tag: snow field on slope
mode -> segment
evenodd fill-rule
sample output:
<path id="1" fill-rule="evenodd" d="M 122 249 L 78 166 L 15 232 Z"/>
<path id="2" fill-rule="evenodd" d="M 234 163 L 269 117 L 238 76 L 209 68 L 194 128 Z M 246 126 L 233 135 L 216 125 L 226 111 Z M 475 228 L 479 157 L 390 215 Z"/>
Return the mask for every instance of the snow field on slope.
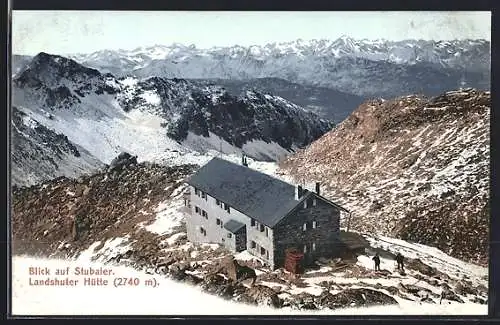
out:
<path id="1" fill-rule="evenodd" d="M 188 136 L 182 143 L 187 147 L 202 153 L 206 153 L 212 151 L 221 152 L 227 155 L 239 155 L 243 152 L 260 160 L 268 160 L 269 158 L 277 160 L 281 157 L 291 153 L 275 142 L 267 143 L 261 140 L 252 140 L 245 143 L 241 149 L 232 145 L 225 140 L 213 133 L 209 131 L 209 137 L 204 137 L 188 131 Z"/>
<path id="2" fill-rule="evenodd" d="M 380 247 L 393 252 L 401 252 L 404 256 L 415 259 L 418 258 L 430 266 L 435 267 L 440 271 L 447 273 L 452 276 L 459 271 L 460 276 L 464 274 L 477 281 L 481 278 L 488 276 L 488 268 L 468 263 L 452 257 L 435 247 L 427 246 L 422 244 L 412 243 L 399 239 L 382 236 L 373 237 L 365 236 L 365 237 L 370 243 L 372 247 Z"/>
<path id="3" fill-rule="evenodd" d="M 108 163 L 122 151 L 126 151 L 137 156 L 139 161 L 144 161 L 153 160 L 163 151 L 174 149 L 182 150 L 182 147 L 177 142 L 166 137 L 165 130 L 161 125 L 165 120 L 152 114 L 136 110 L 116 116 L 116 111 L 112 117 L 109 116 L 96 120 L 80 117 L 60 115 L 51 120 L 43 114 L 33 112 L 29 110 L 22 110 L 36 120 L 59 133 L 66 135 L 70 141 L 80 145 L 104 163 Z"/>
<path id="4" fill-rule="evenodd" d="M 143 226 L 146 230 L 160 235 L 167 234 L 173 230 L 176 227 L 180 226 L 181 222 L 184 218 L 183 212 L 181 210 L 184 205 L 182 198 L 182 194 L 186 188 L 183 184 L 174 190 L 174 192 L 170 195 L 169 199 L 161 203 L 156 207 L 155 211 L 156 213 L 155 220 L 151 223 L 149 225 Z"/>

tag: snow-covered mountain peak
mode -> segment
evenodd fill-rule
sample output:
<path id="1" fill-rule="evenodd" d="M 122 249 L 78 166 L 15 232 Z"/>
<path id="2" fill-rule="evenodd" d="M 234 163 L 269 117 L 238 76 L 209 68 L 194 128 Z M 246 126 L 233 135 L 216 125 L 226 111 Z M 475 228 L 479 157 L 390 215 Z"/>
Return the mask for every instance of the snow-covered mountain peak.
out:
<path id="1" fill-rule="evenodd" d="M 102 76 L 98 70 L 86 67 L 80 64 L 75 61 L 58 55 L 54 55 L 43 52 L 41 52 L 32 59 L 25 69 L 16 79 L 20 81 L 27 81 L 30 79 L 35 79 L 40 81 L 51 87 L 54 87 L 59 85 L 66 80 L 76 82 L 85 79 L 90 79 Z"/>

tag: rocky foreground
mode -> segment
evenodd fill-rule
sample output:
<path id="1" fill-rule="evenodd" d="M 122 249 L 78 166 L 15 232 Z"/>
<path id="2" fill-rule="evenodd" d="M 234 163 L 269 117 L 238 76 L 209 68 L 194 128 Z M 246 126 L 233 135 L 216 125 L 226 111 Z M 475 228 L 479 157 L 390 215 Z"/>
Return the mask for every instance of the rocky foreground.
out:
<path id="1" fill-rule="evenodd" d="M 94 175 L 71 179 L 62 177 L 39 185 L 13 189 L 13 212 L 12 221 L 13 253 L 49 257 L 77 258 L 85 255 L 96 261 L 130 266 L 148 273 L 164 276 L 199 287 L 206 292 L 228 299 L 250 304 L 267 305 L 277 308 L 316 309 L 394 304 L 398 304 L 402 299 L 420 304 L 455 303 L 487 304 L 487 274 L 455 266 L 461 262 L 435 260 L 430 256 L 436 254 L 418 252 L 415 256 L 403 251 L 407 259 L 407 270 L 403 275 L 393 269 L 393 256 L 402 246 L 376 244 L 383 241 L 372 241 L 369 256 L 376 250 L 382 253 L 382 272 L 371 271 L 371 259 L 368 255 L 352 256 L 341 259 L 319 261 L 316 267 L 299 276 L 295 276 L 282 269 L 270 271 L 259 260 L 244 252 L 233 256 L 217 244 L 195 245 L 187 241 L 182 213 L 183 179 L 198 167 L 191 165 L 168 167 L 147 163 L 137 163 L 135 157 L 123 153 L 105 169 Z"/>

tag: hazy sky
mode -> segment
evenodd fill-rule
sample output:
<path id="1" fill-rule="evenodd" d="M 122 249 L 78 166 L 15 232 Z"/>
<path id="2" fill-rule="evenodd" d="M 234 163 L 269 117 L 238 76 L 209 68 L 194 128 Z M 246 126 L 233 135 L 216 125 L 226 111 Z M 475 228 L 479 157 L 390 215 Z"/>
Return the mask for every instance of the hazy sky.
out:
<path id="1" fill-rule="evenodd" d="M 88 53 L 103 49 L 133 49 L 137 47 L 159 44 L 168 45 L 175 42 L 188 45 L 193 44 L 200 49 L 214 46 L 249 45 L 257 45 L 275 42 L 284 42 L 299 39 L 335 39 L 343 35 L 356 38 L 400 40 L 409 38 L 443 40 L 471 38 L 491 39 L 491 12 L 345 12 L 240 12 L 228 11 L 224 12 L 208 11 L 85 11 L 12 11 L 12 53 L 34 55 L 41 51 L 57 54 L 80 53 Z"/>

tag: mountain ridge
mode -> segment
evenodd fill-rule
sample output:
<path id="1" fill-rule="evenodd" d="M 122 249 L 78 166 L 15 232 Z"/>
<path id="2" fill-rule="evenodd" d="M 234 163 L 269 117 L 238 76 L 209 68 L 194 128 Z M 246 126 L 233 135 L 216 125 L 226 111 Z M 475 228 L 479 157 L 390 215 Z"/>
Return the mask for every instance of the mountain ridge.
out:
<path id="1" fill-rule="evenodd" d="M 217 47 L 205 50 L 179 44 L 140 48 L 129 51 L 115 51 L 107 50 L 84 55 L 72 55 L 71 57 L 85 65 L 99 68 L 103 71 L 140 77 L 159 76 L 171 78 L 202 79 L 222 78 L 242 80 L 256 78 L 274 77 L 305 85 L 326 87 L 364 97 L 385 97 L 389 98 L 418 93 L 429 95 L 437 95 L 441 92 L 462 87 L 489 89 L 490 69 L 490 42 L 482 40 L 432 41 L 411 40 L 394 42 L 358 41 L 346 37 L 335 40 L 296 41 L 277 45 Z M 420 80 L 414 80 L 415 76 L 419 76 Z"/>
<path id="2" fill-rule="evenodd" d="M 233 96 L 219 86 L 201 86 L 189 81 L 177 78 L 171 79 L 152 77 L 141 80 L 134 78 L 117 78 L 108 73 L 102 74 L 98 70 L 82 66 L 73 60 L 59 56 L 40 53 L 13 81 L 13 104 L 31 119 L 53 131 L 67 136 L 71 142 L 84 148 L 99 161 L 106 163 L 123 151 L 138 155 L 140 159 L 155 159 L 166 155 L 168 159 L 182 159 L 182 153 L 190 150 L 203 153 L 209 150 L 237 153 L 243 151 L 250 157 L 271 161 L 306 145 L 333 127 L 333 123 L 318 116 L 278 96 L 274 96 L 255 91 L 248 91 L 238 96 Z"/>
<path id="3" fill-rule="evenodd" d="M 297 181 L 320 180 L 324 185 L 324 194 L 340 202 L 354 212 L 351 227 L 365 233 L 380 233 L 428 245 L 434 245 L 455 257 L 486 264 L 488 260 L 489 180 L 489 123 L 491 102 L 490 93 L 469 89 L 450 91 L 436 97 L 410 96 L 401 97 L 391 100 L 372 100 L 363 104 L 336 128 L 286 160 L 281 162 L 280 170 Z"/>

